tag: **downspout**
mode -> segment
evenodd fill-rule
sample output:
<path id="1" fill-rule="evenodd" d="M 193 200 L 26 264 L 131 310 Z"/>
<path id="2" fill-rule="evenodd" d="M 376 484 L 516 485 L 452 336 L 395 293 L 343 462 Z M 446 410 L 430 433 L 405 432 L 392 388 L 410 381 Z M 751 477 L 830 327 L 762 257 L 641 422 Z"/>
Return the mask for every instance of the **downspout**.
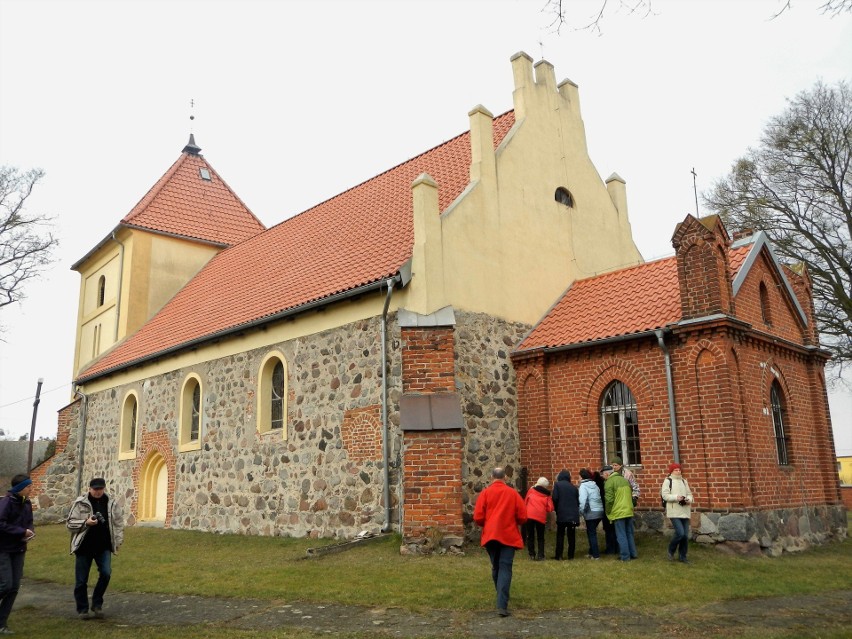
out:
<path id="1" fill-rule="evenodd" d="M 391 531 L 390 477 L 389 466 L 389 437 L 388 414 L 388 388 L 387 379 L 388 373 L 387 350 L 387 315 L 396 278 L 386 280 L 387 290 L 381 321 L 381 350 L 382 384 L 381 395 L 383 473 L 383 497 L 385 505 L 385 524 L 380 531 L 384 533 Z"/>
<path id="2" fill-rule="evenodd" d="M 125 246 L 117 237 L 114 230 L 111 235 L 112 239 L 120 245 L 120 252 L 119 275 L 116 302 L 116 313 L 114 339 L 117 343 L 119 339 L 120 311 L 121 298 L 123 275 L 123 266 Z"/>
<path id="3" fill-rule="evenodd" d="M 80 415 L 80 425 L 78 429 L 79 454 L 78 457 L 78 468 L 76 490 L 77 495 L 82 494 L 83 474 L 83 465 L 86 436 L 87 410 L 88 406 L 88 396 L 77 387 L 75 389 L 75 396 L 79 395 L 82 399 Z"/>
<path id="4" fill-rule="evenodd" d="M 673 387 L 672 368 L 670 353 L 664 341 L 664 332 L 656 329 L 655 334 L 657 338 L 659 346 L 663 352 L 665 361 L 666 376 L 670 423 L 672 437 L 673 457 L 675 462 L 680 463 L 679 446 L 678 440 L 676 416 Z"/>

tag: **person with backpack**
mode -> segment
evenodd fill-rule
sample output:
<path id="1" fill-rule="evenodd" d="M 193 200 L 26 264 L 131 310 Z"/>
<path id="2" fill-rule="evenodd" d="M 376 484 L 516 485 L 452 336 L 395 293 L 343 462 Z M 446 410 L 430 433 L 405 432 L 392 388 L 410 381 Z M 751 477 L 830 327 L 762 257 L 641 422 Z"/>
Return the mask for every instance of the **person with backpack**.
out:
<path id="1" fill-rule="evenodd" d="M 585 522 L 589 548 L 589 559 L 600 559 L 600 554 L 597 536 L 597 528 L 604 516 L 604 506 L 600 491 L 589 469 L 581 467 L 580 472 L 581 481 L 579 489 L 579 508 Z"/>
<path id="2" fill-rule="evenodd" d="M 691 507 L 693 497 L 687 481 L 683 478 L 680 463 L 671 463 L 668 467 L 669 476 L 663 482 L 661 489 L 661 498 L 666 510 L 666 515 L 672 523 L 674 534 L 668 546 L 668 561 L 674 561 L 674 551 L 678 550 L 678 558 L 680 562 L 688 564 L 687 554 L 690 531 Z"/>

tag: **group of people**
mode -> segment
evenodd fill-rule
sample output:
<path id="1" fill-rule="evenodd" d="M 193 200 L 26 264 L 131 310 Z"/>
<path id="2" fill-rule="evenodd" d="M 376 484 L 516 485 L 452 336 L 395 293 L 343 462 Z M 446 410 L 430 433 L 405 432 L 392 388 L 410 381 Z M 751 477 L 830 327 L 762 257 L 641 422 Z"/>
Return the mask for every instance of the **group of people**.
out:
<path id="1" fill-rule="evenodd" d="M 579 487 L 574 485 L 569 470 L 559 472 L 552 492 L 547 478 L 541 476 L 524 497 L 505 482 L 505 469 L 496 467 L 492 472 L 492 482 L 479 496 L 475 504 L 474 522 L 482 528 L 481 542 L 490 558 L 499 616 L 509 616 L 508 604 L 515 550 L 526 547 L 532 560 L 544 560 L 545 529 L 549 513 L 555 512 L 557 534 L 554 559 L 563 560 L 564 540 L 568 540 L 567 559 L 575 559 L 576 531 L 582 517 L 585 522 L 590 559 L 600 559 L 597 530 L 599 524 L 603 524 L 606 542 L 604 554 L 619 554 L 622 562 L 638 558 L 634 537 L 633 513 L 640 495 L 640 488 L 634 476 L 617 456 L 599 472 L 581 468 Z M 101 618 L 104 598 L 111 576 L 111 555 L 117 553 L 123 539 L 124 515 L 120 505 L 105 493 L 106 483 L 102 477 L 90 480 L 88 492 L 75 500 L 66 519 L 66 527 L 71 532 L 70 550 L 75 556 L 75 579 L 74 596 L 79 619 Z M 12 478 L 9 491 L 0 500 L 0 635 L 12 635 L 7 622 L 19 589 L 28 542 L 35 537 L 31 500 L 32 480 L 26 475 L 19 474 Z M 668 546 L 668 559 L 687 563 L 692 494 L 679 464 L 673 462 L 659 492 L 673 526 L 674 534 Z M 89 604 L 88 583 L 92 562 L 97 566 L 98 578 Z"/>
<path id="2" fill-rule="evenodd" d="M 474 511 L 474 522 L 482 528 L 481 542 L 489 555 L 497 598 L 497 609 L 500 616 L 510 616 L 508 605 L 515 550 L 526 548 L 531 560 L 545 560 L 545 531 L 549 513 L 555 513 L 556 527 L 556 543 L 554 559 L 563 560 L 566 537 L 568 542 L 567 559 L 574 560 L 576 547 L 576 530 L 582 518 L 585 523 L 590 559 L 599 560 L 601 555 L 597 535 L 598 525 L 603 525 L 605 540 L 604 554 L 616 554 L 625 562 L 638 558 L 634 534 L 634 510 L 640 498 L 640 488 L 634 474 L 622 464 L 621 458 L 615 457 L 599 471 L 580 468 L 580 486 L 573 485 L 570 471 L 564 469 L 558 474 L 552 491 L 547 477 L 540 477 L 524 496 L 506 483 L 504 468 L 495 468 L 492 472 L 492 483 L 478 496 Z M 660 496 L 675 532 L 668 546 L 668 557 L 688 564 L 687 555 L 691 513 L 692 493 L 678 463 L 671 463 L 660 490 Z"/>
<path id="3" fill-rule="evenodd" d="M 88 492 L 74 501 L 66 519 L 66 527 L 71 532 L 70 550 L 75 556 L 75 581 L 74 594 L 78 616 L 82 619 L 101 618 L 104 596 L 111 577 L 111 555 L 117 552 L 123 540 L 124 515 L 120 505 L 105 493 L 106 483 L 103 478 L 95 478 L 90 481 Z M 19 590 L 28 542 L 35 537 L 31 499 L 32 479 L 26 475 L 20 474 L 12 477 L 10 490 L 0 500 L 0 635 L 15 634 L 6 625 Z M 92 562 L 97 565 L 98 577 L 89 606 L 88 583 Z"/>

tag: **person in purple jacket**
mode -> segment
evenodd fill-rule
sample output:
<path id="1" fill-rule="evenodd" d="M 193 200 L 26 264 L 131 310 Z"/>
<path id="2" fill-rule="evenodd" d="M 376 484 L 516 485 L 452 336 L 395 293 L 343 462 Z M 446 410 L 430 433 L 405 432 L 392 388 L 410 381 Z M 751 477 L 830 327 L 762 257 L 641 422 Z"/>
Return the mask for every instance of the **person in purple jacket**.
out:
<path id="1" fill-rule="evenodd" d="M 18 593 L 22 576 L 27 542 L 34 536 L 32 506 L 29 497 L 32 490 L 32 481 L 26 474 L 19 474 L 12 477 L 10 489 L 4 497 L 0 499 L 0 635 L 8 635 L 15 634 L 7 627 L 7 621 Z"/>

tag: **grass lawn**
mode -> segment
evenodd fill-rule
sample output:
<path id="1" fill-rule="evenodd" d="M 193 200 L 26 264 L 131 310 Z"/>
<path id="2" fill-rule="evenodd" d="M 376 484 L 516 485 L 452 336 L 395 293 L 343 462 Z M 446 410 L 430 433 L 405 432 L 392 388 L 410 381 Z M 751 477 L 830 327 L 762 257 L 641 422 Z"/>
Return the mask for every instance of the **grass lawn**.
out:
<path id="1" fill-rule="evenodd" d="M 111 589 L 130 591 L 318 602 L 395 607 L 411 609 L 488 610 L 494 605 L 487 554 L 478 547 L 470 547 L 465 556 L 401 557 L 399 537 L 371 541 L 355 549 L 306 560 L 306 550 L 332 541 L 211 534 L 199 532 L 135 527 L 126 529 L 124 546 L 113 562 Z M 665 539 L 659 536 L 637 536 L 639 560 L 623 564 L 605 556 L 599 562 L 586 559 L 586 535 L 579 530 L 576 560 L 531 562 L 523 551 L 516 555 L 512 592 L 513 605 L 528 610 L 584 608 L 591 602 L 641 610 L 677 602 L 689 607 L 717 601 L 815 593 L 849 588 L 852 583 L 852 539 L 774 558 L 732 558 L 693 543 L 690 550 L 691 566 L 667 561 Z M 70 585 L 73 581 L 73 558 L 68 553 L 68 534 L 62 525 L 41 526 L 27 554 L 25 577 Z M 546 548 L 552 553 L 553 539 L 549 537 Z"/>

